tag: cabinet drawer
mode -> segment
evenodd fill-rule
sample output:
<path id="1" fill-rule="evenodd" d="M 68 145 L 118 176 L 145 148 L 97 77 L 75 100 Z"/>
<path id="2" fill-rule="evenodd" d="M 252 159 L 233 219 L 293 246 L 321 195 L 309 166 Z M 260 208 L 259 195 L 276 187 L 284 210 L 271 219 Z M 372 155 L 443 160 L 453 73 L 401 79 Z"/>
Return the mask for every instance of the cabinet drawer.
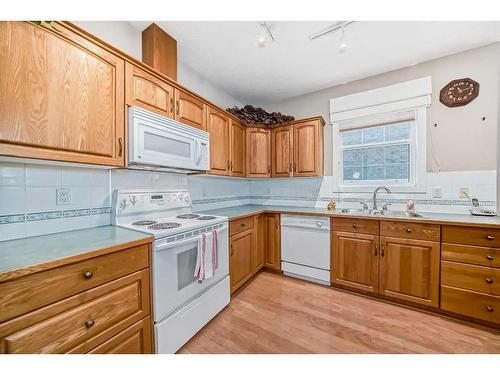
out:
<path id="1" fill-rule="evenodd" d="M 89 352 L 89 354 L 145 354 L 152 353 L 151 332 L 151 322 L 149 316 L 134 324 Z"/>
<path id="2" fill-rule="evenodd" d="M 35 309 L 41 307 L 131 273 L 149 266 L 149 248 L 147 244 L 137 247 L 101 256 L 12 280 L 0 284 L 0 306 L 2 306 L 0 317 L 1 322 Z"/>
<path id="3" fill-rule="evenodd" d="M 475 291 L 500 296 L 500 269 L 489 267 L 479 266 L 445 261 L 441 261 L 441 284 L 454 287 L 472 290 Z"/>
<path id="4" fill-rule="evenodd" d="M 493 229 L 473 227 L 449 226 L 443 226 L 442 230 L 443 232 L 443 242 L 449 242 L 454 243 L 476 245 L 483 246 L 500 247 L 500 229 Z"/>
<path id="5" fill-rule="evenodd" d="M 402 238 L 419 239 L 431 241 L 440 241 L 440 226 L 435 224 L 416 223 L 401 221 L 384 221 L 386 220 L 380 222 L 380 235 L 385 236 L 398 237 Z"/>
<path id="6" fill-rule="evenodd" d="M 370 234 L 379 235 L 379 221 L 377 220 L 364 219 L 352 218 L 333 218 L 332 223 L 332 227 L 334 231 L 348 232 L 357 233 Z"/>
<path id="7" fill-rule="evenodd" d="M 444 310 L 453 312 L 498 324 L 500 323 L 500 297 L 493 296 L 486 294 L 464 290 L 452 287 L 442 286 L 441 289 L 441 308 Z"/>
<path id="8" fill-rule="evenodd" d="M 254 225 L 254 217 L 252 216 L 253 217 L 248 217 L 236 220 L 230 222 L 230 235 L 233 235 L 244 231 L 250 229 L 252 229 Z"/>
<path id="9" fill-rule="evenodd" d="M 446 243 L 442 243 L 441 248 L 441 258 L 445 260 L 467 263 L 500 268 L 500 249 L 484 247 L 465 245 Z"/>
<path id="10" fill-rule="evenodd" d="M 149 314 L 149 270 L 143 270 L 99 287 L 95 290 L 86 292 L 22 316 L 0 326 L 1 342 L 1 352 L 10 353 L 50 353 L 85 352 L 111 337 L 133 323 Z M 117 333 L 113 327 L 118 325 L 122 327 Z M 87 299 L 92 292 L 97 293 L 93 298 Z"/>

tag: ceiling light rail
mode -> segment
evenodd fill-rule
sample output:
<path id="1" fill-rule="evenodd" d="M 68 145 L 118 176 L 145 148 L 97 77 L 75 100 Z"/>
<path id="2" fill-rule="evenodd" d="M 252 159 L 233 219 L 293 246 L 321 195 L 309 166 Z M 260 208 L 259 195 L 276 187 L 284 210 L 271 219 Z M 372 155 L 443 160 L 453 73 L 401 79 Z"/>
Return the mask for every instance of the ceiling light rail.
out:
<path id="1" fill-rule="evenodd" d="M 314 40 L 328 34 L 339 30 L 343 30 L 346 27 L 358 21 L 341 21 L 322 30 L 316 33 L 310 35 L 309 38 L 310 40 Z"/>

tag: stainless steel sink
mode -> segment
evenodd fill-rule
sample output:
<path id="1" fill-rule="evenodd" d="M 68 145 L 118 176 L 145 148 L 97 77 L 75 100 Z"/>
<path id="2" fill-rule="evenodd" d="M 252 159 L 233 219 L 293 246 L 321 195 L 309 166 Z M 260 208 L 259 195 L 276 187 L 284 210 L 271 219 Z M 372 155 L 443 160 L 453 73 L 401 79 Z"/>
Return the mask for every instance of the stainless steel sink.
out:
<path id="1" fill-rule="evenodd" d="M 369 212 L 362 209 L 341 209 L 339 213 L 348 215 L 371 216 L 376 216 L 393 217 L 402 218 L 406 217 L 411 218 L 426 218 L 422 214 L 411 212 L 393 210 L 379 211 L 373 211 Z"/>

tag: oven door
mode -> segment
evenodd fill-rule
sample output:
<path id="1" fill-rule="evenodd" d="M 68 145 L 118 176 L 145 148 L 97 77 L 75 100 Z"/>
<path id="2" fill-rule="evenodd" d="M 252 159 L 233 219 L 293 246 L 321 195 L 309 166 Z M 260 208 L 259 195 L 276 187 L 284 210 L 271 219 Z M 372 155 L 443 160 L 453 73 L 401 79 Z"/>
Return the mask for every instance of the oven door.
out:
<path id="1" fill-rule="evenodd" d="M 184 240 L 167 243 L 160 240 L 155 241 L 153 253 L 153 305 L 155 322 L 159 322 L 195 298 L 227 276 L 229 272 L 228 249 L 228 241 L 227 224 L 218 230 L 218 267 L 213 277 L 199 282 L 194 276 L 197 254 L 198 242 L 202 235 L 194 236 Z"/>

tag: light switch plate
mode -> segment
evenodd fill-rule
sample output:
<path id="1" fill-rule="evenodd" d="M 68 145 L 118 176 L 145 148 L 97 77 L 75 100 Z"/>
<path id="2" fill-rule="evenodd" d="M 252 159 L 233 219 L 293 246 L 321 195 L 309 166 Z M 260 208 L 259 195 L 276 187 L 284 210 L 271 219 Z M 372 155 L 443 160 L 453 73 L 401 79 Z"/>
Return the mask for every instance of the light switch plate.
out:
<path id="1" fill-rule="evenodd" d="M 67 205 L 71 204 L 71 189 L 67 188 L 59 188 L 61 189 L 56 189 L 57 201 L 57 205 Z"/>
<path id="2" fill-rule="evenodd" d="M 469 187 L 460 187 L 459 190 L 459 198 L 470 198 L 467 195 L 471 196 L 470 195 Z"/>

